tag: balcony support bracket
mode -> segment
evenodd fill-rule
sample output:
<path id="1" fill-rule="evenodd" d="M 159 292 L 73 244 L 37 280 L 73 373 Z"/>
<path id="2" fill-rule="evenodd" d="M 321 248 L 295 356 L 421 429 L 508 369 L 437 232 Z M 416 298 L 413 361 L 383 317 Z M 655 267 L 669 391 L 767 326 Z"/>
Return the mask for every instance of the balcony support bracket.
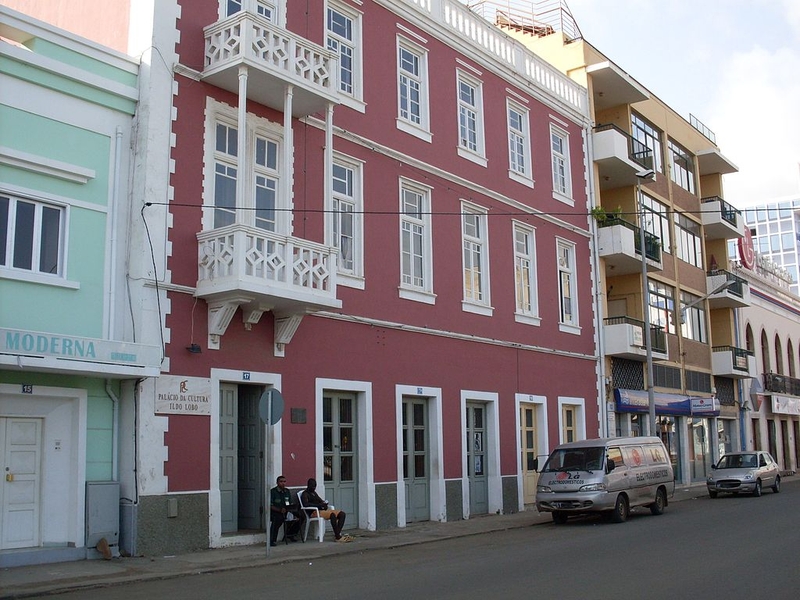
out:
<path id="1" fill-rule="evenodd" d="M 274 355 L 277 357 L 285 357 L 285 346 L 291 341 L 301 322 L 304 316 L 303 314 L 292 314 L 290 315 L 284 315 L 280 316 L 276 315 L 274 322 Z"/>
<path id="2" fill-rule="evenodd" d="M 235 313 L 241 304 L 247 303 L 247 299 L 243 298 L 233 298 L 223 301 L 210 303 L 208 307 L 208 349 L 220 349 L 220 337 L 225 333 Z"/>

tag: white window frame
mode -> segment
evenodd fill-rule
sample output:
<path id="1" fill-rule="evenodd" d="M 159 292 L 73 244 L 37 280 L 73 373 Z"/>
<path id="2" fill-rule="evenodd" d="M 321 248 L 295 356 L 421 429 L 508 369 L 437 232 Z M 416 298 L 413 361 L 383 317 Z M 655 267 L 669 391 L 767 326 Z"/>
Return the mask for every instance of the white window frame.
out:
<path id="1" fill-rule="evenodd" d="M 288 200 L 284 190 L 283 143 L 282 126 L 248 113 L 246 122 L 245 145 L 247 152 L 243 161 L 244 174 L 236 173 L 236 186 L 243 185 L 242 206 L 237 206 L 231 211 L 234 215 L 234 223 L 255 227 L 256 220 L 255 201 L 256 177 L 260 175 L 266 175 L 276 180 L 276 198 L 275 233 L 290 235 L 290 213 L 285 205 Z M 216 164 L 222 164 L 231 169 L 237 169 L 236 155 L 216 151 L 216 135 L 217 123 L 238 131 L 236 109 L 208 97 L 206 108 L 205 143 L 204 162 L 205 166 L 204 193 L 204 205 L 213 208 L 203 213 L 203 230 L 215 229 L 216 197 Z M 265 169 L 255 164 L 256 137 L 264 138 L 277 144 L 276 153 L 276 170 Z M 237 140 L 237 152 L 241 152 Z"/>
<path id="2" fill-rule="evenodd" d="M 224 18 L 245 10 L 258 15 L 277 25 L 285 26 L 285 22 L 283 18 L 285 11 L 283 4 L 286 0 L 220 0 L 219 7 L 219 12 L 220 18 Z M 231 4 L 240 6 L 238 10 L 228 11 Z"/>
<path id="3" fill-rule="evenodd" d="M 363 100 L 363 74 L 362 13 L 354 8 L 336 0 L 328 0 L 325 10 L 325 46 L 339 57 L 339 91 L 344 104 L 360 112 L 365 112 L 366 106 Z M 349 20 L 351 25 L 350 39 L 328 29 L 328 18 L 331 11 L 339 14 Z M 352 79 L 351 83 L 352 89 L 346 90 L 341 88 L 342 83 L 341 72 L 343 67 L 341 62 L 342 48 L 348 48 L 352 53 Z M 335 44 L 337 48 L 331 48 L 331 44 Z"/>
<path id="4" fill-rule="evenodd" d="M 0 190 L 0 197 L 7 199 L 7 209 L 4 216 L 7 220 L 5 229 L 6 233 L 5 240 L 0 239 L 0 243 L 5 243 L 4 252 L 5 259 L 4 263 L 0 263 L 0 278 L 4 278 L 52 284 L 68 287 L 76 287 L 76 285 L 66 282 L 67 248 L 67 235 L 69 223 L 69 206 L 53 202 L 48 202 L 17 194 L 7 193 Z M 32 221 L 31 258 L 31 268 L 14 267 L 15 235 L 18 231 L 16 224 L 17 210 L 20 202 L 34 206 L 34 212 Z M 56 273 L 40 271 L 43 218 L 42 213 L 45 208 L 58 212 L 59 220 L 57 246 Z"/>
<path id="5" fill-rule="evenodd" d="M 586 439 L 586 412 L 585 399 L 576 397 L 563 397 L 559 396 L 557 400 L 558 408 L 558 420 L 559 444 L 567 442 L 565 434 L 566 428 L 566 424 L 564 420 L 565 409 L 571 409 L 575 411 L 575 420 L 574 427 L 576 435 L 576 441 L 578 441 Z"/>
<path id="6" fill-rule="evenodd" d="M 428 50 L 402 36 L 397 35 L 397 115 L 396 125 L 398 129 L 415 136 L 428 142 L 432 142 L 432 134 L 430 128 L 429 86 L 428 71 Z M 404 114 L 404 108 L 402 102 L 404 86 L 415 84 L 419 87 L 419 122 Z M 414 73 L 402 68 L 403 63 L 402 58 L 403 52 L 407 52 L 417 58 L 418 72 Z"/>
<path id="7" fill-rule="evenodd" d="M 557 245 L 556 254 L 558 302 L 559 314 L 559 330 L 566 333 L 580 334 L 577 287 L 576 244 L 565 239 L 557 238 Z M 565 306 L 566 299 L 569 299 L 569 308 L 571 317 L 568 321 Z M 564 277 L 568 277 L 566 284 L 566 291 Z M 568 293 L 567 297 L 564 292 Z"/>
<path id="8" fill-rule="evenodd" d="M 462 202 L 461 212 L 462 236 L 462 280 L 463 292 L 462 309 L 467 312 L 489 316 L 494 312 L 491 303 L 489 263 L 488 212 L 485 208 L 466 202 Z M 475 287 L 467 285 L 468 271 L 473 272 L 475 268 L 473 259 L 477 250 L 480 260 L 477 280 L 480 297 L 475 297 L 475 293 L 469 291 Z M 477 225 L 472 232 L 469 220 L 473 217 L 477 219 Z"/>
<path id="9" fill-rule="evenodd" d="M 508 133 L 509 155 L 509 178 L 529 187 L 533 187 L 531 140 L 529 109 L 507 97 L 506 102 L 506 110 Z M 518 126 L 512 122 L 512 111 L 520 116 L 520 122 Z M 520 159 L 523 164 L 519 165 Z"/>
<path id="10" fill-rule="evenodd" d="M 457 116 L 458 136 L 458 155 L 484 167 L 488 165 L 485 153 L 485 145 L 482 82 L 461 70 L 456 71 L 456 95 L 458 110 Z M 469 140 L 463 134 L 465 129 L 462 125 L 463 118 L 471 116 L 474 121 L 474 128 L 467 128 L 468 132 L 475 133 L 474 149 Z M 462 98 L 462 85 L 472 89 L 472 100 Z"/>
<path id="11" fill-rule="evenodd" d="M 327 208 L 329 217 L 326 222 L 326 237 L 329 241 L 328 244 L 339 249 L 340 255 L 337 261 L 337 284 L 360 289 L 364 289 L 363 244 L 363 161 L 345 155 L 334 151 L 333 158 L 333 164 L 347 169 L 351 174 L 350 190 L 346 192 L 338 191 L 331 181 L 331 188 L 332 192 L 331 205 Z M 337 239 L 337 232 L 341 232 L 341 224 L 337 227 L 337 220 L 342 213 L 337 210 L 340 201 L 352 205 L 351 217 L 352 221 L 352 268 L 342 267 L 341 240 Z M 331 172 L 333 178 L 334 169 L 332 165 Z"/>
<path id="12" fill-rule="evenodd" d="M 432 188 L 408 179 L 400 178 L 399 183 L 399 200 L 400 228 L 399 232 L 400 258 L 400 274 L 399 297 L 410 300 L 431 304 L 435 303 L 436 296 L 433 289 L 433 280 L 431 204 L 431 196 Z M 407 275 L 404 268 L 404 240 L 408 231 L 416 229 L 420 235 L 421 265 L 420 284 L 405 280 Z M 405 196 L 406 192 L 417 195 L 420 200 L 419 214 L 415 215 L 407 213 L 405 205 Z"/>
<path id="13" fill-rule="evenodd" d="M 512 239 L 514 255 L 515 307 L 515 318 L 516 322 L 539 326 L 541 320 L 539 312 L 535 228 L 522 222 L 512 221 L 513 225 Z M 518 239 L 521 234 L 526 239 L 525 248 L 519 248 Z M 528 275 L 528 281 L 523 281 L 519 275 L 527 269 Z M 528 301 L 526 306 L 520 299 L 527 294 Z"/>
<path id="14" fill-rule="evenodd" d="M 570 158 L 569 135 L 566 130 L 551 123 L 550 126 L 550 139 L 551 161 L 553 188 L 553 198 L 573 206 L 574 202 L 572 195 L 571 167 Z M 555 147 L 557 141 L 560 143 L 561 149 Z"/>

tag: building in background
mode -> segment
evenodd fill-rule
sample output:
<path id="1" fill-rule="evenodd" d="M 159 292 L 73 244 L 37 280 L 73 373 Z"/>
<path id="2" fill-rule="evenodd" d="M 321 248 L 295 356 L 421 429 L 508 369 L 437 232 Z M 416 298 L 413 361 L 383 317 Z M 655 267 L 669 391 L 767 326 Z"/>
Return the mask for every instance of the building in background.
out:
<path id="1" fill-rule="evenodd" d="M 600 374 L 595 300 L 597 285 L 587 161 L 591 140 L 587 91 L 456 0 L 202 1 L 131 3 L 129 21 L 113 19 L 130 55 L 141 57 L 132 196 L 128 305 L 138 339 L 165 348 L 161 375 L 138 382 L 135 398 L 120 404 L 119 420 L 126 437 L 119 450 L 123 549 L 134 554 L 160 554 L 264 541 L 264 495 L 279 472 L 296 488 L 315 476 L 325 496 L 348 513 L 347 526 L 378 530 L 423 520 L 449 520 L 523 509 L 536 492 L 535 461 L 558 442 L 598 436 L 603 406 L 597 405 Z M 284 408 L 280 422 L 266 429 L 260 419 L 261 399 L 268 390 L 280 390 Z M 88 14 L 58 14 L 88 32 L 98 30 Z"/>
<path id="2" fill-rule="evenodd" d="M 600 259 L 599 310 L 603 317 L 602 349 L 607 386 L 604 400 L 609 404 L 604 430 L 609 435 L 640 435 L 648 432 L 651 389 L 658 431 L 671 453 L 677 478 L 681 483 L 702 482 L 721 449 L 738 448 L 741 401 L 738 380 L 755 376 L 753 358 L 740 346 L 734 322 L 735 309 L 750 305 L 749 283 L 727 270 L 727 240 L 743 237 L 745 229 L 743 216 L 724 200 L 722 176 L 738 169 L 720 153 L 713 134 L 695 118 L 684 119 L 584 38 L 565 4 L 499 0 L 472 3 L 473 11 L 504 30 L 588 89 L 594 127 L 589 152 L 593 172 L 598 255 Z M 646 341 L 648 321 L 651 325 L 649 354 Z M 652 363 L 653 379 L 648 381 L 648 357 Z M 640 226 L 645 228 L 644 243 L 640 243 Z M 643 256 L 646 263 L 646 274 L 641 273 Z M 719 449 L 717 439 L 729 440 Z"/>
<path id="3" fill-rule="evenodd" d="M 745 220 L 752 236 L 754 249 L 763 264 L 763 268 L 767 268 L 781 278 L 790 280 L 789 288 L 793 294 L 800 295 L 800 285 L 798 275 L 798 260 L 800 244 L 800 198 L 787 198 L 749 207 L 745 213 Z M 766 258 L 770 263 L 764 263 Z"/>
<path id="4" fill-rule="evenodd" d="M 4 476 L 0 481 L 0 566 L 86 558 L 103 537 L 115 550 L 119 539 L 119 491 L 120 404 L 133 402 L 134 381 L 159 374 L 163 354 L 159 346 L 144 343 L 136 336 L 126 290 L 129 239 L 132 126 L 138 98 L 138 64 L 134 59 L 4 7 L 0 7 L 0 461 Z"/>

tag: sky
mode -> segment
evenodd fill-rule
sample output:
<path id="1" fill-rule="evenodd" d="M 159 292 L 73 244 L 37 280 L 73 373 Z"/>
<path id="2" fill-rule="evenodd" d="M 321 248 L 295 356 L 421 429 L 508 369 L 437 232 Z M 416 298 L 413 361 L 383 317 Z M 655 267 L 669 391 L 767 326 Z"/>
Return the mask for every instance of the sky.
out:
<path id="1" fill-rule="evenodd" d="M 738 167 L 740 172 L 723 176 L 724 198 L 738 208 L 800 196 L 800 0 L 565 0 L 585 39 L 684 118 L 693 115 L 715 133 L 720 152 Z"/>

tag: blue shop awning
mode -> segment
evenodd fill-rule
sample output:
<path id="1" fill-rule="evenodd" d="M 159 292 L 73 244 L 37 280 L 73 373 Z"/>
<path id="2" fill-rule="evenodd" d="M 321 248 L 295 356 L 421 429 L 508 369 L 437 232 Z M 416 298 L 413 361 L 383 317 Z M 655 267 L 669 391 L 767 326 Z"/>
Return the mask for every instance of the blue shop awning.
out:
<path id="1" fill-rule="evenodd" d="M 656 414 L 678 416 L 690 416 L 711 417 L 720 415 L 720 404 L 716 398 L 691 396 L 656 392 L 654 396 Z M 647 390 L 631 390 L 615 388 L 614 392 L 616 409 L 618 412 L 637 413 L 649 413 L 649 400 Z"/>

